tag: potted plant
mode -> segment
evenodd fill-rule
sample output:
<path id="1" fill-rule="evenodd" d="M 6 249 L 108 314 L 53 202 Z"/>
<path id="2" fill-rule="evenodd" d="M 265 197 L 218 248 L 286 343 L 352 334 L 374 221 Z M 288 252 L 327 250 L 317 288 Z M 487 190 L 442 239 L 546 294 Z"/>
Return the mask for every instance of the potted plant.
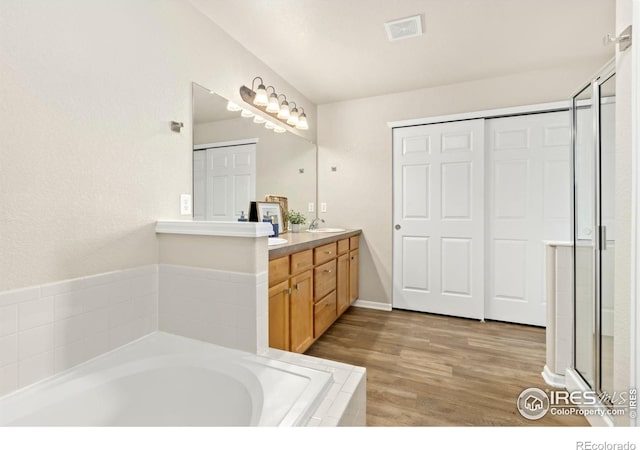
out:
<path id="1" fill-rule="evenodd" d="M 302 213 L 292 210 L 290 210 L 287 215 L 288 220 L 291 225 L 291 232 L 299 232 L 300 225 L 305 224 L 306 222 L 306 217 Z"/>

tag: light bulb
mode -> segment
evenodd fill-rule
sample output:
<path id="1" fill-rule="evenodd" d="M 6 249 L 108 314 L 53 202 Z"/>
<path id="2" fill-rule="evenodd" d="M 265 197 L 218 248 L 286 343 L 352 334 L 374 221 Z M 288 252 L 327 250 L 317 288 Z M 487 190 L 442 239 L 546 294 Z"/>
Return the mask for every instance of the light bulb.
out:
<path id="1" fill-rule="evenodd" d="M 240 106 L 235 103 L 231 101 L 228 101 L 227 106 L 227 110 L 235 112 L 237 111 L 241 111 L 242 109 Z"/>
<path id="2" fill-rule="evenodd" d="M 288 102 L 286 101 L 287 100 L 283 101 L 278 112 L 277 117 L 281 119 L 286 120 L 288 119 L 290 115 L 289 106 Z"/>
<path id="3" fill-rule="evenodd" d="M 266 111 L 270 113 L 278 113 L 280 110 L 280 106 L 278 102 L 277 95 L 274 93 L 272 93 L 269 98 L 268 104 L 266 108 Z"/>
<path id="4" fill-rule="evenodd" d="M 306 130 L 309 128 L 306 116 L 306 114 L 304 112 L 299 115 L 299 119 L 297 125 L 296 123 L 296 127 L 297 129 Z"/>
<path id="5" fill-rule="evenodd" d="M 250 118 L 254 116 L 254 114 L 250 111 L 246 109 L 243 109 L 241 113 L 241 117 L 246 118 Z"/>
<path id="6" fill-rule="evenodd" d="M 266 89 L 264 85 L 260 84 L 257 89 L 253 103 L 258 106 L 266 106 L 268 103 L 268 97 Z"/>
<path id="7" fill-rule="evenodd" d="M 287 124 L 294 126 L 296 126 L 299 120 L 299 117 L 297 108 L 294 108 L 290 113 L 289 119 L 287 120 Z"/>

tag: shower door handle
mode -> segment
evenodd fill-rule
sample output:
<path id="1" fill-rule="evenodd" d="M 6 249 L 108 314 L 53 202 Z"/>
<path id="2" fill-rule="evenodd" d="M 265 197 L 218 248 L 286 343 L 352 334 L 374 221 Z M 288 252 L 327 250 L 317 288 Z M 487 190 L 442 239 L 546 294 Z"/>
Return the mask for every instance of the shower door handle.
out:
<path id="1" fill-rule="evenodd" d="M 599 246 L 601 251 L 602 251 L 606 250 L 606 226 L 599 226 L 599 238 L 600 244 Z"/>

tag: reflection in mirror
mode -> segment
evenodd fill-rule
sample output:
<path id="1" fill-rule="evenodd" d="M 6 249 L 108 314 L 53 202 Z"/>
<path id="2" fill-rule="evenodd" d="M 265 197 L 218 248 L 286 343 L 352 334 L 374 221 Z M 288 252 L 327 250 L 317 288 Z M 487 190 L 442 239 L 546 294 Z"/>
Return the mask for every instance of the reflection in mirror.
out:
<path id="1" fill-rule="evenodd" d="M 316 144 L 289 132 L 278 133 L 266 128 L 264 123 L 260 124 L 254 122 L 254 118 L 242 118 L 240 112 L 228 111 L 226 99 L 193 82 L 193 134 L 194 156 L 193 174 L 194 184 L 193 188 L 194 220 L 236 221 L 243 213 L 248 217 L 249 201 L 264 201 L 266 195 L 287 196 L 289 208 L 301 212 L 309 218 L 316 214 L 307 213 L 309 203 L 316 203 Z"/>

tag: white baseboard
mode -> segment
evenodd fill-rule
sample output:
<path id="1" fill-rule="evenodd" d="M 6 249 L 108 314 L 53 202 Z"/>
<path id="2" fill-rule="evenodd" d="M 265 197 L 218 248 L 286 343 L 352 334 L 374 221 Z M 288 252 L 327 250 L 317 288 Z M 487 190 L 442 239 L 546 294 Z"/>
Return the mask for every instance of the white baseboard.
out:
<path id="1" fill-rule="evenodd" d="M 549 385 L 553 387 L 560 388 L 566 388 L 566 383 L 565 376 L 557 374 L 551 371 L 547 365 L 545 365 L 542 373 L 541 374 L 545 382 Z"/>
<path id="2" fill-rule="evenodd" d="M 392 311 L 392 305 L 390 304 L 370 301 L 359 299 L 352 305 L 358 307 L 379 310 L 388 311 Z"/>
<path id="3" fill-rule="evenodd" d="M 577 372 L 573 368 L 568 368 L 565 375 L 566 383 L 566 387 L 569 392 L 578 391 L 583 392 L 592 391 L 592 389 L 588 386 Z M 613 427 L 614 423 L 610 417 L 603 415 L 593 414 L 589 414 L 584 416 L 592 427 Z M 596 406 L 590 407 L 593 409 L 607 409 L 599 400 Z"/>

